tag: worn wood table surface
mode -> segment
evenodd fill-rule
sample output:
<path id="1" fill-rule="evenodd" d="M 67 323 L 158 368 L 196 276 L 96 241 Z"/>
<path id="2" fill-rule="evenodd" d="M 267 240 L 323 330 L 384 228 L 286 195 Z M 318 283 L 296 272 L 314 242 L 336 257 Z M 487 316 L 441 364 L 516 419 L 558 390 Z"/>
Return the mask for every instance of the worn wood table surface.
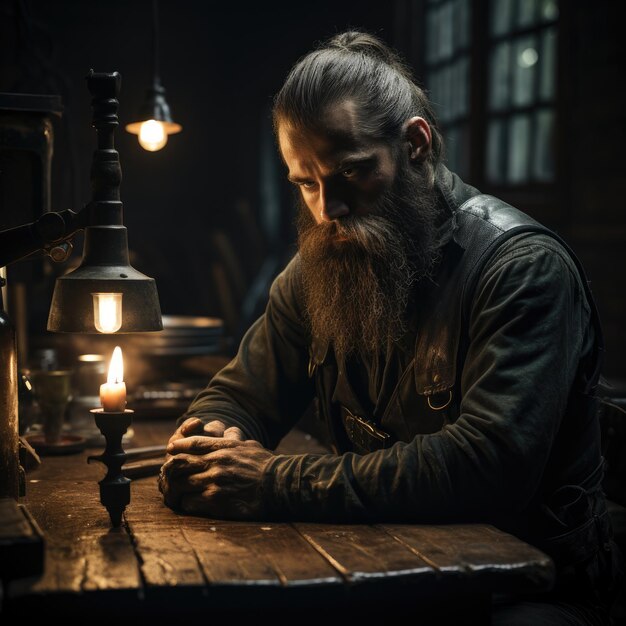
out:
<path id="1" fill-rule="evenodd" d="M 102 466 L 85 462 L 88 452 L 60 457 L 44 457 L 41 467 L 27 475 L 27 496 L 23 501 L 46 535 L 46 559 L 44 575 L 37 580 L 20 580 L 8 586 L 0 623 L 18 622 L 23 615 L 44 617 L 58 610 L 66 618 L 125 623 L 127 618 L 149 618 L 151 624 L 170 623 L 182 617 L 258 617 L 265 612 L 275 622 L 317 623 L 348 611 L 351 617 L 363 619 L 381 610 L 388 616 L 412 615 L 412 623 L 488 623 L 491 594 L 548 590 L 553 580 L 552 562 L 542 552 L 489 525 L 351 525 L 230 522 L 176 514 L 164 505 L 154 477 L 134 480 L 122 528 L 111 530 L 107 512 L 100 503 L 97 482 L 105 473 Z M 165 442 L 173 428 L 171 423 L 136 423 L 132 446 Z M 300 451 L 304 439 L 293 434 L 290 448 Z M 290 450 L 288 440 L 282 450 Z"/>

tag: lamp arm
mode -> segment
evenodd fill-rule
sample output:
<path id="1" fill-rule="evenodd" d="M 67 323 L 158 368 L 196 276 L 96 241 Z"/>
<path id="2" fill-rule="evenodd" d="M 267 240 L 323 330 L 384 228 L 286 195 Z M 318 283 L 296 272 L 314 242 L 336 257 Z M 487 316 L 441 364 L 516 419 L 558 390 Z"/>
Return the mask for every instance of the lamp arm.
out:
<path id="1" fill-rule="evenodd" d="M 89 203 L 79 211 L 67 210 L 59 212 L 46 212 L 37 220 L 17 227 L 0 231 L 0 267 L 6 266 L 40 250 L 44 250 L 54 261 L 65 261 L 71 251 L 71 244 L 69 240 L 79 231 L 89 225 L 93 204 Z"/>

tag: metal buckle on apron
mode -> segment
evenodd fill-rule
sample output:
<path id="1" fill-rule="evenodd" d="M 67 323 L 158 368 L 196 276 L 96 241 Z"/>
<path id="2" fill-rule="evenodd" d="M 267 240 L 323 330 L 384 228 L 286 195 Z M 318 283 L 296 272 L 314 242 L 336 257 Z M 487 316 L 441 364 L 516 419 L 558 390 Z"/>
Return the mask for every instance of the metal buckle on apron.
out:
<path id="1" fill-rule="evenodd" d="M 393 443 L 393 437 L 389 434 L 377 427 L 372 421 L 353 414 L 350 410 L 342 405 L 342 418 L 347 435 L 352 442 L 358 446 L 370 452 L 375 450 L 389 448 Z"/>
<path id="2" fill-rule="evenodd" d="M 429 395 L 427 398 L 428 405 L 432 411 L 439 411 L 444 409 L 448 407 L 452 400 L 453 394 L 451 388 L 448 392 L 448 397 L 446 401 L 442 404 L 438 406 L 433 406 L 432 401 L 432 396 Z"/>

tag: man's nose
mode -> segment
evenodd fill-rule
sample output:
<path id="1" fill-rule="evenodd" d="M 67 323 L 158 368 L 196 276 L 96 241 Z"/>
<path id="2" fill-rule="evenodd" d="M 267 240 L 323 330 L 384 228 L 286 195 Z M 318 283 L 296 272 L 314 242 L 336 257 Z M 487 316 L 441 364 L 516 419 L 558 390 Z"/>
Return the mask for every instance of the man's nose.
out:
<path id="1" fill-rule="evenodd" d="M 332 197 L 327 194 L 323 194 L 321 204 L 320 217 L 322 221 L 331 221 L 349 215 L 350 210 L 347 204 L 342 200 L 336 197 Z"/>

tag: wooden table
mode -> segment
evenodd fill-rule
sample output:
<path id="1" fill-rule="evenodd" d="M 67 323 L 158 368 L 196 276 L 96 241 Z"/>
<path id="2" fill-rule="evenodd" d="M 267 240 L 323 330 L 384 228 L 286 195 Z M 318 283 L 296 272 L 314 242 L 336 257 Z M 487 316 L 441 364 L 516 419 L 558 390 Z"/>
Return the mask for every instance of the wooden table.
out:
<path id="1" fill-rule="evenodd" d="M 178 622 L 179 618 L 259 618 L 262 612 L 276 623 L 323 623 L 342 614 L 361 620 L 381 610 L 389 616 L 410 615 L 414 624 L 447 623 L 488 623 L 492 594 L 548 590 L 553 582 L 553 566 L 546 554 L 489 525 L 342 525 L 299 523 L 256 523 L 221 521 L 177 514 L 164 506 L 153 477 L 133 481 L 131 501 L 121 529 L 111 530 L 107 513 L 99 501 L 97 481 L 104 475 L 103 466 L 86 464 L 87 452 L 61 457 L 45 457 L 41 467 L 27 475 L 27 497 L 24 502 L 46 536 L 45 574 L 38 580 L 17 580 L 8 586 L 0 622 L 9 624 L 25 615 L 30 619 L 58 613 L 64 617 L 109 619 L 123 624 L 127 618 L 149 618 L 149 624 Z M 136 423 L 133 446 L 166 441 L 172 423 Z"/>

